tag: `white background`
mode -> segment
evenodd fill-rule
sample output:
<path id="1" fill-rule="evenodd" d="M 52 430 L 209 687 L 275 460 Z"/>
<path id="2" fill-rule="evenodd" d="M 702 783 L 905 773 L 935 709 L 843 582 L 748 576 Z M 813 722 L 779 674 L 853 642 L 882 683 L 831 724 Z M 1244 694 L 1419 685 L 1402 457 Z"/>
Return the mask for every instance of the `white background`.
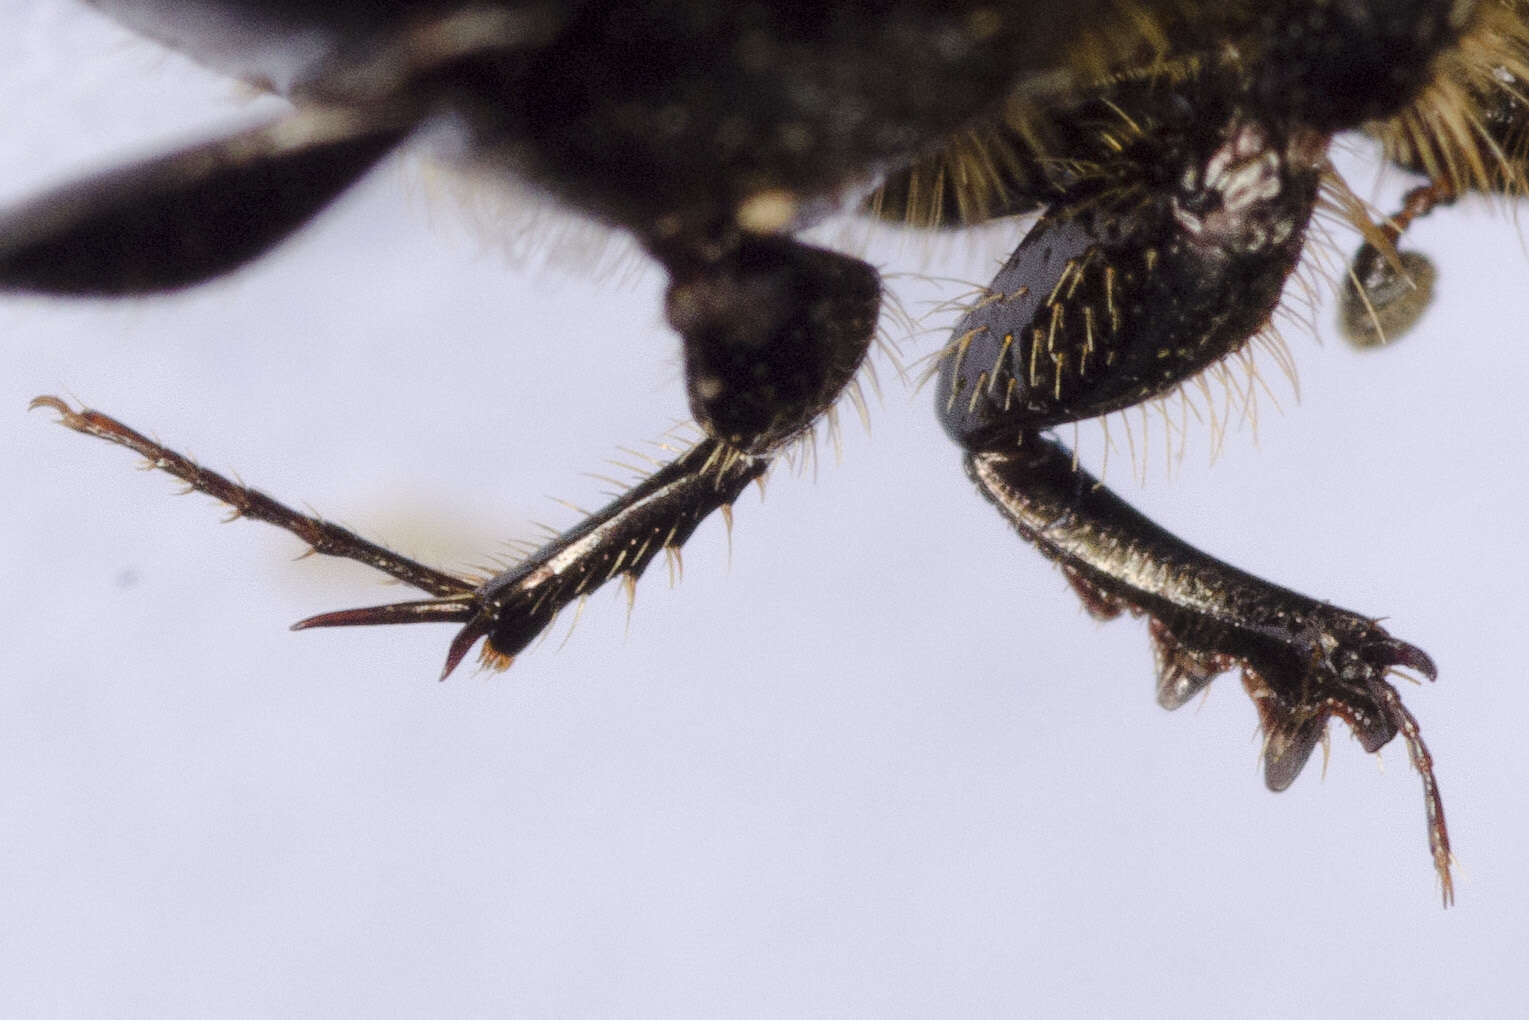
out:
<path id="1" fill-rule="evenodd" d="M 565 646 L 566 621 L 503 676 L 472 671 L 434 682 L 451 630 L 440 626 L 288 634 L 287 623 L 318 611 L 411 597 L 356 567 L 295 560 L 297 541 L 262 525 L 218 525 L 220 508 L 23 408 L 39 392 L 78 397 L 274 493 L 446 566 L 471 562 L 573 515 L 545 495 L 595 505 L 617 447 L 657 438 L 684 410 L 674 339 L 661 327 L 661 280 L 604 251 L 617 268 L 549 270 L 514 264 L 554 228 L 525 214 L 476 230 L 411 160 L 394 161 L 276 255 L 232 279 L 173 298 L 118 304 L 6 299 L 0 319 L 0 1016 L 965 1016 L 1500 1015 L 1526 1001 L 1522 959 L 1529 926 L 1525 626 L 1529 261 L 1513 223 L 1474 207 L 1439 215 L 1416 233 L 1443 268 L 1442 299 L 1413 337 L 1379 353 L 1355 353 L 1330 334 L 1286 329 L 1303 378 L 1300 407 L 1266 361 L 1280 403 L 1208 465 L 1206 428 L 1169 478 L 1158 437 L 1144 489 L 1117 452 L 1108 477 L 1171 528 L 1238 565 L 1343 605 L 1374 612 L 1438 659 L 1440 683 L 1403 689 L 1435 754 L 1460 861 L 1458 906 L 1443 912 L 1426 850 L 1418 784 L 1399 745 L 1384 750 L 1384 771 L 1337 727 L 1325 782 L 1318 761 L 1283 795 L 1262 788 L 1253 710 L 1231 676 L 1176 715 L 1156 708 L 1144 625 L 1091 622 L 1058 576 L 973 493 L 927 405 L 883 365 L 871 439 L 853 422 L 814 480 L 782 470 L 739 503 L 730 566 L 720 521 L 701 528 L 673 591 L 655 568 L 628 623 L 619 591 L 598 592 Z M 0 16 L 0 200 L 252 115 L 233 88 L 65 3 L 7 4 Z M 930 272 L 983 280 L 1015 230 L 994 249 L 929 257 Z M 888 270 L 921 265 L 887 247 L 868 256 Z M 905 345 L 909 362 L 938 348 L 938 331 Z"/>

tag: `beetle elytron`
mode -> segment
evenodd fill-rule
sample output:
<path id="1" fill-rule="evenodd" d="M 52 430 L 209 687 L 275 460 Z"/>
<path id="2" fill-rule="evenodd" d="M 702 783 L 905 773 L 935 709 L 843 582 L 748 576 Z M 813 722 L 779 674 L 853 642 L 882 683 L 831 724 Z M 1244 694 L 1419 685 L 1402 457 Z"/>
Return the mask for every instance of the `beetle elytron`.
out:
<path id="1" fill-rule="evenodd" d="M 795 240 L 795 232 L 845 207 L 934 229 L 1032 213 L 1038 216 L 985 293 L 967 308 L 939 362 L 935 406 L 980 492 L 1063 572 L 1095 615 L 1145 614 L 1156 649 L 1159 703 L 1177 708 L 1219 674 L 1238 667 L 1263 723 L 1265 780 L 1275 790 L 1291 784 L 1335 715 L 1373 752 L 1400 732 L 1423 779 L 1431 855 L 1450 901 L 1450 851 L 1439 792 L 1417 724 L 1385 677 L 1397 665 L 1434 677 L 1432 660 L 1373 620 L 1240 573 L 1159 529 L 1086 474 L 1046 430 L 1158 398 L 1236 353 L 1270 321 L 1320 199 L 1348 194 L 1326 158 L 1335 135 L 1361 129 L 1380 137 L 1392 162 L 1427 179 L 1382 227 L 1354 216 L 1366 239 L 1346 287 L 1351 332 L 1398 332 L 1415 312 L 1420 262 L 1394 247 L 1408 221 L 1468 190 L 1517 193 L 1525 187 L 1522 83 L 1529 79 L 1529 34 L 1520 0 L 1092 0 L 1060 6 L 1044 0 L 709 3 L 705 0 L 93 0 L 107 14 L 204 62 L 291 99 L 292 110 L 275 121 L 65 186 L 0 215 L 0 287 L 14 291 L 123 296 L 187 287 L 260 257 L 422 128 L 455 130 L 473 165 L 529 182 L 563 203 L 631 233 L 668 274 L 666 317 L 683 342 L 687 395 L 703 440 L 602 510 L 496 577 L 473 580 L 427 567 L 206 470 L 107 416 L 39 396 L 70 427 L 128 447 L 233 509 L 292 531 L 319 553 L 357 559 L 428 594 L 424 600 L 320 614 L 298 628 L 433 621 L 458 623 L 443 677 L 481 640 L 485 663 L 503 668 L 568 604 L 614 578 L 630 583 L 764 473 L 780 449 L 826 412 L 859 369 L 877 325 L 883 284 L 864 261 Z"/>

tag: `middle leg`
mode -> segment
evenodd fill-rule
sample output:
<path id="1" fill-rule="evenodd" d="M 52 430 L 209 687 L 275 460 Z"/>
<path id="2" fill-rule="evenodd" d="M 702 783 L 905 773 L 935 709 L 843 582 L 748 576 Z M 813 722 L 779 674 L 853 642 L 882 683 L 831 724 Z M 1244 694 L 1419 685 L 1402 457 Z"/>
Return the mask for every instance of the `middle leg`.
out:
<path id="1" fill-rule="evenodd" d="M 481 639 L 483 663 L 505 669 L 568 605 L 615 579 L 634 583 L 660 554 L 674 554 L 710 513 L 729 508 L 750 482 L 762 477 L 782 446 L 807 429 L 831 405 L 861 365 L 874 333 L 880 298 L 879 278 L 870 265 L 782 237 L 751 237 L 738 242 L 724 257 L 670 261 L 669 319 L 683 337 L 691 409 L 707 438 L 517 564 L 481 583 L 420 564 L 327 521 L 296 511 L 260 492 L 213 472 L 100 412 L 74 409 L 57 397 L 38 397 L 32 405 L 53 408 L 68 428 L 132 449 L 158 468 L 228 505 L 236 515 L 262 520 L 295 534 L 317 553 L 359 561 L 433 596 L 426 599 L 319 614 L 297 623 L 294 629 L 445 621 L 462 625 L 448 650 L 443 679 Z"/>

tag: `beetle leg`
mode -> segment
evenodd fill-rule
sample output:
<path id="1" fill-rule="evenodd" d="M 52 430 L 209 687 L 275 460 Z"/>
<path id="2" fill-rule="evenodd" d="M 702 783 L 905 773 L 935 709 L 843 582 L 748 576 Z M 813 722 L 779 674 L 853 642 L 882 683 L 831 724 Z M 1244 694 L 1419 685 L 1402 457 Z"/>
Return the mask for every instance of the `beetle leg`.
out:
<path id="1" fill-rule="evenodd" d="M 965 467 L 982 492 L 1025 538 L 1098 599 L 1149 617 L 1158 653 L 1159 702 L 1175 708 L 1218 673 L 1239 666 L 1265 732 L 1265 780 L 1270 789 L 1283 790 L 1296 778 L 1333 715 L 1347 723 L 1365 750 L 1373 753 L 1400 733 L 1423 780 L 1430 849 L 1447 904 L 1452 897 L 1449 842 L 1440 795 L 1418 727 L 1386 677 L 1393 667 L 1404 666 L 1434 680 L 1436 668 L 1424 651 L 1392 637 L 1372 619 L 1316 600 L 1247 574 L 1188 545 L 1135 510 L 1074 463 L 1071 453 L 1056 441 L 1030 431 L 1015 445 L 967 453 Z"/>
<path id="2" fill-rule="evenodd" d="M 476 589 L 468 603 L 454 602 L 465 625 L 452 642 L 442 676 L 450 673 L 479 639 L 484 639 L 484 663 L 504 669 L 571 602 L 620 577 L 632 585 L 662 551 L 678 549 L 708 514 L 731 505 L 746 486 L 764 473 L 779 447 L 811 424 L 832 403 L 861 364 L 873 335 L 880 298 L 879 278 L 871 267 L 851 257 L 802 244 L 786 236 L 744 236 L 722 251 L 701 259 L 669 250 L 660 254 L 673 277 L 667 298 L 668 318 L 684 340 L 687 386 L 693 415 L 709 437 L 595 514 Z M 404 622 L 446 612 L 435 603 L 412 603 L 325 614 L 298 623 L 297 628 Z"/>
<path id="3" fill-rule="evenodd" d="M 669 317 L 684 338 L 692 408 L 709 437 L 519 563 L 480 584 L 415 562 L 327 521 L 294 511 L 264 494 L 210 471 L 99 411 L 75 410 L 56 396 L 37 397 L 31 406 L 55 409 L 66 427 L 134 450 L 156 467 L 230 506 L 237 515 L 260 519 L 297 535 L 317 553 L 357 560 L 437 597 L 322 614 L 298 622 L 293 629 L 421 622 L 463 623 L 449 649 L 443 679 L 482 638 L 484 664 L 505 669 L 566 605 L 619 577 L 633 584 L 660 553 L 680 548 L 706 516 L 733 503 L 746 486 L 763 475 L 779 446 L 803 431 L 831 404 L 861 364 L 874 331 L 880 295 L 878 274 L 864 262 L 776 235 L 741 238 L 727 253 L 703 260 L 670 259 Z"/>
<path id="4" fill-rule="evenodd" d="M 563 533 L 511 568 L 481 583 L 434 569 L 367 540 L 335 523 L 295 511 L 262 493 L 205 468 L 105 414 L 87 409 L 75 410 L 55 396 L 41 396 L 31 406 L 54 409 L 65 427 L 134 450 L 155 467 L 231 507 L 235 516 L 261 520 L 298 536 L 314 553 L 355 560 L 437 597 L 430 599 L 325 613 L 299 621 L 292 629 L 425 622 L 456 622 L 464 625 L 452 643 L 442 677 L 450 673 L 479 639 L 486 638 L 484 662 L 503 668 L 546 627 L 563 607 L 618 577 L 634 582 L 660 553 L 680 547 L 709 513 L 732 504 L 745 487 L 764 473 L 771 458 L 742 455 L 713 440 L 703 441 L 567 532 Z"/>
<path id="5" fill-rule="evenodd" d="M 116 296 L 172 290 L 220 276 L 263 254 L 317 214 L 406 137 L 412 123 L 388 118 L 371 109 L 365 116 L 342 110 L 306 108 L 271 122 L 209 142 L 93 175 L 63 186 L 0 213 L 0 290 L 93 296 Z"/>

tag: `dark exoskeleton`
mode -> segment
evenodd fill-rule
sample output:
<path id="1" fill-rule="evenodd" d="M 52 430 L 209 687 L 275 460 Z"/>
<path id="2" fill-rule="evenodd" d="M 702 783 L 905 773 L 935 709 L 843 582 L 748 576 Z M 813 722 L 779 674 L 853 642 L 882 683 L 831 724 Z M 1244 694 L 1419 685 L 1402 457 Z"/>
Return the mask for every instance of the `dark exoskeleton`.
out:
<path id="1" fill-rule="evenodd" d="M 1096 615 L 1145 614 L 1157 651 L 1159 702 L 1177 708 L 1219 673 L 1239 667 L 1264 724 L 1267 785 L 1280 790 L 1294 780 L 1335 714 L 1371 752 L 1401 733 L 1424 780 L 1432 856 L 1450 897 L 1449 846 L 1429 754 L 1386 674 L 1396 665 L 1434 676 L 1431 660 L 1366 617 L 1289 591 L 1222 564 L 1153 525 L 1081 469 L 1047 430 L 1159 397 L 1241 348 L 1266 324 L 1301 253 L 1335 133 L 1399 116 L 1485 15 L 1461 0 L 1079 3 L 1062 19 L 1040 0 L 958 4 L 917 0 L 818 4 L 635 0 L 564 2 L 209 0 L 97 0 L 97 6 L 148 35 L 292 99 L 293 111 L 275 122 L 71 184 L 0 216 L 0 288 L 70 294 L 127 295 L 177 288 L 219 275 L 265 252 L 422 128 L 451 129 L 470 163 L 528 181 L 566 204 L 632 233 L 668 274 L 667 318 L 682 339 L 688 400 L 705 439 L 608 506 L 508 570 L 481 583 L 427 567 L 202 468 L 107 416 L 41 397 L 71 427 L 126 446 L 239 512 L 292 530 L 318 552 L 358 559 L 427 593 L 430 599 L 314 616 L 298 627 L 440 621 L 460 624 L 443 677 L 481 640 L 486 663 L 506 666 L 566 605 L 613 579 L 632 580 L 763 474 L 779 450 L 827 411 L 860 367 L 875 332 L 882 296 L 879 274 L 861 260 L 795 240 L 799 228 L 862 202 L 881 215 L 949 226 L 1029 212 L 1039 216 L 983 296 L 965 312 L 942 359 L 936 409 L 980 491 L 1065 574 Z M 1522 24 L 1517 3 L 1493 2 L 1494 24 Z M 1425 156 L 1392 155 L 1437 180 L 1444 176 Z M 1518 106 L 1500 112 L 1518 130 Z"/>

